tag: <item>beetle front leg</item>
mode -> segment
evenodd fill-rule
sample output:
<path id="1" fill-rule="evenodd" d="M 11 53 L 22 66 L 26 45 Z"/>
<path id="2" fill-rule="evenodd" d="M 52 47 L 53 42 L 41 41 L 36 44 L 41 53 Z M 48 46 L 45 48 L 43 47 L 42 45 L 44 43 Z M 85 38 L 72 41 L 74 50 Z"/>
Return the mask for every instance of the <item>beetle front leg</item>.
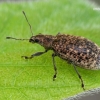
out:
<path id="1" fill-rule="evenodd" d="M 55 59 L 53 58 L 57 55 L 53 53 L 52 56 L 53 64 L 55 72 L 54 76 L 53 77 L 53 81 L 55 81 L 57 73 L 57 69 L 55 63 Z"/>
<path id="2" fill-rule="evenodd" d="M 45 52 L 38 52 L 34 54 L 33 53 L 30 57 L 26 56 L 20 56 L 23 57 L 26 59 L 31 59 L 35 56 L 39 56 L 47 52 L 48 50 L 43 51 Z"/>

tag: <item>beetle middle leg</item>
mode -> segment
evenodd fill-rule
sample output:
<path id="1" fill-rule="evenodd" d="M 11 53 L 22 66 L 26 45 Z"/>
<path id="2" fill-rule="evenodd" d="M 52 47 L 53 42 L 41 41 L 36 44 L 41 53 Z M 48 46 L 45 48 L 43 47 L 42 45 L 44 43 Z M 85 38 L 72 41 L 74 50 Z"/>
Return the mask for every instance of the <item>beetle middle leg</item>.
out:
<path id="1" fill-rule="evenodd" d="M 53 81 L 55 81 L 57 73 L 57 67 L 56 69 L 55 59 L 54 59 L 56 55 L 56 54 L 53 53 L 52 56 L 53 64 L 55 73 L 53 77 Z"/>
<path id="2" fill-rule="evenodd" d="M 20 56 L 23 57 L 26 59 L 31 59 L 35 56 L 39 56 L 47 52 L 48 50 L 43 51 L 45 52 L 38 52 L 34 54 L 32 54 L 32 55 L 28 57 L 29 56 Z"/>
<path id="3" fill-rule="evenodd" d="M 77 69 L 75 64 L 73 64 L 75 70 L 78 76 L 81 81 L 81 86 L 85 92 L 84 84 L 83 80 Z"/>

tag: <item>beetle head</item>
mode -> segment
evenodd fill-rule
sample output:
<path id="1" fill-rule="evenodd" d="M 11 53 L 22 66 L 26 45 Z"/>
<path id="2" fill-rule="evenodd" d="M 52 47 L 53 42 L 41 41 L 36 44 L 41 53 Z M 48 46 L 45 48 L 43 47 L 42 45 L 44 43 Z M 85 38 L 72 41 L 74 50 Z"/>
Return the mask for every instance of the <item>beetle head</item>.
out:
<path id="1" fill-rule="evenodd" d="M 40 44 L 42 46 L 47 49 L 50 49 L 52 45 L 52 41 L 53 41 L 55 37 L 50 35 L 46 35 L 38 34 L 40 35 L 32 36 L 29 40 L 29 42 L 34 43 Z"/>

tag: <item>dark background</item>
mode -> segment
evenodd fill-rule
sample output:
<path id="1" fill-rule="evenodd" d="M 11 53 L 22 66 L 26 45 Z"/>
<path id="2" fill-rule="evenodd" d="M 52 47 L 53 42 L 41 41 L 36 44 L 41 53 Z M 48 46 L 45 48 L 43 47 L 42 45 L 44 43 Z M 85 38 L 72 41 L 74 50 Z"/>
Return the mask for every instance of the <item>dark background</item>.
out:
<path id="1" fill-rule="evenodd" d="M 100 5 L 100 0 L 89 0 L 91 1 L 99 5 Z"/>

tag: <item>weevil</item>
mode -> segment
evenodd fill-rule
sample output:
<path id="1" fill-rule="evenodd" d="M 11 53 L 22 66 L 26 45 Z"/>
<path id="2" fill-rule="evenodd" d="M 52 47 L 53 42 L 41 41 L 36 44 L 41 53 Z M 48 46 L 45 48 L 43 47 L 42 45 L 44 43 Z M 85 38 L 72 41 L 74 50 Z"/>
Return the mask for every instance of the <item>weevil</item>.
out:
<path id="1" fill-rule="evenodd" d="M 26 59 L 31 59 L 35 57 L 35 56 L 39 56 L 49 51 L 49 50 L 53 50 L 52 58 L 54 69 L 55 72 L 53 76 L 53 80 L 55 80 L 57 75 L 57 68 L 55 62 L 55 57 L 57 56 L 66 61 L 72 64 L 81 82 L 81 87 L 82 87 L 84 91 L 85 89 L 85 88 L 83 80 L 81 76 L 78 71 L 76 66 L 78 66 L 86 69 L 95 70 L 99 70 L 100 68 L 100 49 L 98 45 L 91 41 L 83 37 L 71 35 L 61 34 L 59 32 L 56 36 L 48 35 L 39 34 L 34 36 L 34 35 L 29 39 L 19 39 L 10 37 L 6 37 L 7 39 L 24 40 L 29 40 L 30 43 L 35 43 L 39 44 L 44 47 L 45 51 L 41 52 L 37 52 L 28 57 L 29 56 L 21 56 Z M 23 13 L 30 27 L 31 32 L 33 35 L 32 31 L 31 26 L 29 23 L 24 11 L 23 12 Z"/>

